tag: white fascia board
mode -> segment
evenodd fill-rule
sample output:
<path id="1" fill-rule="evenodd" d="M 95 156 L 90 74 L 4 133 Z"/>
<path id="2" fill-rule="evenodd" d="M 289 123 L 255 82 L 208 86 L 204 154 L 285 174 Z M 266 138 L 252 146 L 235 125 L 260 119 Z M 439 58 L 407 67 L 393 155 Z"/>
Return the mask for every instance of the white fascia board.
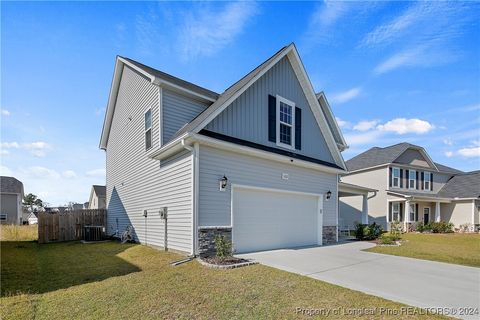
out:
<path id="1" fill-rule="evenodd" d="M 284 52 L 284 53 L 280 55 L 275 59 L 270 62 L 267 66 L 246 84 L 239 90 L 234 94 L 227 100 L 221 106 L 201 122 L 197 127 L 192 130 L 193 133 L 198 133 L 209 123 L 215 118 L 247 89 L 254 83 L 277 63 L 289 52 L 294 48 L 292 43 L 288 48 Z"/>
<path id="2" fill-rule="evenodd" d="M 341 143 L 337 143 L 337 144 L 344 149 L 340 151 L 342 151 L 348 149 L 349 147 L 337 122 L 333 114 L 333 112 L 324 92 L 320 92 L 320 96 L 319 99 L 322 99 L 326 107 L 326 109 L 336 129 L 339 134 L 341 141 Z"/>
<path id="3" fill-rule="evenodd" d="M 294 47 L 287 55 L 295 73 L 298 79 L 317 122 L 318 125 L 324 137 L 328 147 L 337 165 L 338 165 L 346 170 L 346 166 L 340 151 L 337 147 L 335 140 L 324 115 L 321 109 L 321 107 L 317 99 L 311 83 L 297 51 Z"/>

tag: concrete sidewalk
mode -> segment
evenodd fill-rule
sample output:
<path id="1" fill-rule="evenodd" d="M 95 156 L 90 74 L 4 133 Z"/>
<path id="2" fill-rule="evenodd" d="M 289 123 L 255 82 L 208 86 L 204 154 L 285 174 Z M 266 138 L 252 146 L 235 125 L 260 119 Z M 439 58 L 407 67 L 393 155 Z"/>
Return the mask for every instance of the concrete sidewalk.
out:
<path id="1" fill-rule="evenodd" d="M 476 319 L 480 318 L 479 314 L 467 315 L 459 315 L 463 308 L 470 307 L 480 309 L 480 268 L 471 267 L 367 252 L 361 251 L 375 245 L 365 242 L 348 242 L 331 246 L 276 250 L 237 255 L 237 256 L 256 260 L 262 264 L 313 278 L 413 306 L 424 308 L 452 308 L 457 314 L 452 316 L 467 319 Z"/>

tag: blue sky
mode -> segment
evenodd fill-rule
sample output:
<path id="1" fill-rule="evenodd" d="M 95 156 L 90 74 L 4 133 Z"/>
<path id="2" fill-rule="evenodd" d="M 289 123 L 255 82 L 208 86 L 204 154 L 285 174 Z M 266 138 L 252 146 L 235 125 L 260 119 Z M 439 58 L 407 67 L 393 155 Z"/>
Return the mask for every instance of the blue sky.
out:
<path id="1" fill-rule="evenodd" d="M 16 176 L 24 182 L 26 191 L 35 193 L 54 206 L 70 201 L 83 202 L 88 200 L 91 184 L 105 184 L 105 155 L 98 146 L 116 55 L 126 56 L 210 89 L 221 92 L 279 49 L 292 41 L 296 43 L 315 90 L 325 92 L 350 147 L 343 155 L 347 159 L 373 146 L 385 146 L 404 141 L 424 146 L 435 161 L 467 171 L 480 169 L 480 28 L 478 20 L 480 4 L 473 2 L 220 2 L 189 3 L 185 2 L 45 2 L 35 3 L 1 2 L 1 174 Z"/>

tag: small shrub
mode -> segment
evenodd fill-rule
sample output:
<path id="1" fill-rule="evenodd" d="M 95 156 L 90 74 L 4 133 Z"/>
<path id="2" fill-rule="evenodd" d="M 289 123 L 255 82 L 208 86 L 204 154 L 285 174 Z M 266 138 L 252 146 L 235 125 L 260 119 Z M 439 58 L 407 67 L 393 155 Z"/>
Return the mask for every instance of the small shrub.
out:
<path id="1" fill-rule="evenodd" d="M 382 234 L 382 235 L 379 239 L 379 243 L 385 245 L 394 245 L 399 238 L 398 239 L 390 234 Z"/>
<path id="2" fill-rule="evenodd" d="M 455 226 L 451 223 L 448 223 L 444 221 L 439 221 L 441 222 L 434 222 L 430 223 L 432 233 L 449 233 L 453 232 L 453 226 Z"/>
<path id="3" fill-rule="evenodd" d="M 354 232 L 356 239 L 361 240 L 374 240 L 378 238 L 382 233 L 382 229 L 380 225 L 379 225 L 374 222 L 375 223 L 369 224 L 371 225 L 357 223 L 355 224 L 355 228 Z"/>
<path id="4" fill-rule="evenodd" d="M 417 231 L 421 233 L 423 233 L 426 229 L 425 230 L 425 225 L 424 223 L 420 221 L 421 222 L 417 222 L 416 227 L 416 231 Z"/>
<path id="5" fill-rule="evenodd" d="M 223 259 L 224 258 L 231 257 L 232 255 L 232 243 L 225 236 L 221 235 L 217 235 L 214 240 L 216 252 L 216 256 Z"/>
<path id="6" fill-rule="evenodd" d="M 398 221 L 394 221 L 390 223 L 390 235 L 394 236 L 394 237 L 399 239 L 402 232 L 402 224 Z"/>
<path id="7" fill-rule="evenodd" d="M 470 223 L 466 223 L 459 226 L 459 231 L 463 233 L 467 233 L 472 231 L 473 229 L 473 225 Z"/>

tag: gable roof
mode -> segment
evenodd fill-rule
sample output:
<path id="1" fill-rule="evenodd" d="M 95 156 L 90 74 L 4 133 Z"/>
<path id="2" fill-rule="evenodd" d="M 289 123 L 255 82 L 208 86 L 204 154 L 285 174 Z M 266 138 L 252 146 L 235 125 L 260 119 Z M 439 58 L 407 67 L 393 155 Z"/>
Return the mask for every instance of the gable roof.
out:
<path id="1" fill-rule="evenodd" d="M 14 177 L 2 176 L 0 178 L 0 192 L 3 193 L 17 193 L 22 195 L 23 196 L 24 191 L 23 187 L 23 183 Z"/>
<path id="2" fill-rule="evenodd" d="M 293 43 L 284 47 L 245 76 L 224 91 L 215 102 L 177 132 L 171 140 L 177 139 L 188 133 L 198 133 L 211 121 L 233 102 L 239 96 L 284 57 L 287 56 L 303 90 L 309 105 L 315 117 L 317 123 L 320 129 L 335 162 L 341 169 L 345 168 L 345 164 L 335 140 L 334 135 L 331 129 L 314 92 L 310 81 L 296 49 Z"/>
<path id="3" fill-rule="evenodd" d="M 410 149 L 418 150 L 436 171 L 445 172 L 450 172 L 455 169 L 444 166 L 442 166 L 442 171 L 431 159 L 423 147 L 404 142 L 383 148 L 378 147 L 374 147 L 354 157 L 346 162 L 348 171 L 356 171 L 382 165 L 392 163 L 406 151 Z"/>
<path id="4" fill-rule="evenodd" d="M 106 196 L 106 186 L 97 185 L 93 185 L 92 187 L 94 191 L 98 198 L 99 197 Z"/>
<path id="5" fill-rule="evenodd" d="M 438 196 L 442 197 L 455 198 L 480 198 L 480 171 L 474 171 L 470 172 L 456 175 L 449 180 L 442 189 L 438 192 Z"/>
<path id="6" fill-rule="evenodd" d="M 174 90 L 178 90 L 195 97 L 198 99 L 211 103 L 218 99 L 219 94 L 215 92 L 199 86 L 166 73 L 155 69 L 128 58 L 117 56 L 115 64 L 114 73 L 107 105 L 101 137 L 100 144 L 100 148 L 105 150 L 106 148 L 114 112 L 116 101 L 124 66 L 127 66 L 138 72 L 149 79 L 151 83 L 160 86 L 164 86 Z"/>
<path id="7" fill-rule="evenodd" d="M 323 91 L 322 92 L 316 93 L 316 97 L 320 105 L 322 112 L 327 120 L 329 127 L 333 134 L 335 140 L 341 152 L 348 148 L 348 146 L 334 116 L 331 108 L 325 95 Z"/>

